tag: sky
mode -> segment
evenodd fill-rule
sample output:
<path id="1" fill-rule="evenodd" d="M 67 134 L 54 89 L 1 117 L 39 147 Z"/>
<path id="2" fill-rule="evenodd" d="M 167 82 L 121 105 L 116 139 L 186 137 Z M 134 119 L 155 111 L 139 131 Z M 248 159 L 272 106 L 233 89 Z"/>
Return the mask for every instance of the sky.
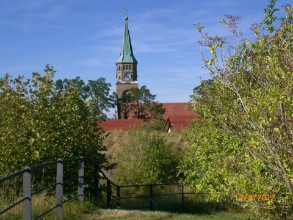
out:
<path id="1" fill-rule="evenodd" d="M 208 33 L 224 36 L 229 36 L 228 32 L 224 25 L 218 22 L 226 14 L 239 15 L 242 19 L 239 25 L 244 37 L 250 39 L 253 35 L 250 29 L 251 25 L 262 20 L 264 16 L 264 10 L 269 0 L 129 0 L 0 0 L 0 78 L 7 72 L 14 77 L 22 75 L 30 79 L 32 71 L 42 73 L 47 63 L 56 69 L 55 79 L 73 78 L 80 76 L 85 82 L 103 77 L 112 85 L 112 91 L 115 91 L 116 76 L 115 63 L 119 56 L 123 33 L 125 12 L 122 8 L 127 8 L 129 27 L 134 55 L 138 61 L 138 78 L 139 86 L 146 85 L 152 93 L 157 95 L 156 100 L 160 102 L 188 102 L 194 87 L 198 86 L 202 80 L 209 78 L 209 74 L 203 67 L 203 63 L 198 43 L 200 37 L 193 24 L 202 23 Z M 278 0 L 277 7 L 292 2 L 292 0 Z"/>

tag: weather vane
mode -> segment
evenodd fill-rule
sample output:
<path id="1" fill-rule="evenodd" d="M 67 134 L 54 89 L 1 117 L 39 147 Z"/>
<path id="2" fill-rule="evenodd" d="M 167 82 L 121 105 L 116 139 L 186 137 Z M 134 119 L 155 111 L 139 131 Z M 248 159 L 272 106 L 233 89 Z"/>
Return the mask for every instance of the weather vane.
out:
<path id="1" fill-rule="evenodd" d="M 128 15 L 128 8 L 124 7 L 123 8 L 125 15 L 126 18 Z"/>

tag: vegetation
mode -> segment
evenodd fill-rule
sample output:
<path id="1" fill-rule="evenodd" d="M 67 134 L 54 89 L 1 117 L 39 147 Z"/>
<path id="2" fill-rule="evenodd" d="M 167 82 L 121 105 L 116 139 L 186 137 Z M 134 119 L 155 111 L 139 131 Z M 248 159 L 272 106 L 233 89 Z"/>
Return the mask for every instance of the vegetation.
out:
<path id="1" fill-rule="evenodd" d="M 162 122 L 162 116 L 165 112 L 165 110 L 162 106 L 162 104 L 157 103 L 155 100 L 156 95 L 151 94 L 150 90 L 145 86 L 140 87 L 142 88 L 133 88 L 129 90 L 124 91 L 121 98 L 118 99 L 119 112 L 121 113 L 121 118 L 126 119 L 130 117 L 141 119 L 145 120 L 156 119 Z"/>
<path id="2" fill-rule="evenodd" d="M 157 219 L 176 220 L 207 220 L 211 219 L 218 220 L 235 220 L 239 219 L 248 220 L 252 220 L 251 216 L 247 215 L 248 214 L 230 213 L 224 213 L 226 212 L 211 214 L 213 215 L 206 215 L 186 214 L 182 214 L 166 212 L 150 211 L 137 211 L 115 210 L 101 210 L 101 212 L 97 214 L 91 215 L 87 215 L 86 220 L 99 220 L 114 219 L 137 220 L 153 220 Z"/>
<path id="3" fill-rule="evenodd" d="M 180 150 L 178 144 L 182 141 L 179 135 L 171 140 L 167 141 L 167 139 L 164 135 L 152 130 L 143 128 L 135 128 L 127 133 L 123 133 L 115 132 L 108 137 L 105 141 L 105 145 L 109 147 L 109 161 L 117 164 L 110 178 L 117 184 L 143 184 L 175 181 L 177 170 L 176 168 L 179 162 L 180 155 L 179 152 Z"/>
<path id="4" fill-rule="evenodd" d="M 252 220 L 252 218 L 249 214 L 241 213 L 230 213 L 222 212 L 210 214 L 182 214 L 169 212 L 153 211 L 116 210 L 98 209 L 89 202 L 86 201 L 82 203 L 76 201 L 71 202 L 63 204 L 63 219 L 65 220 L 69 219 L 76 220 L 80 219 L 89 220 L 124 219 L 143 220 L 154 219 L 187 220 L 209 220 L 207 219 L 232 220 L 241 219 Z M 40 196 L 33 200 L 34 206 L 33 213 L 33 217 L 35 217 L 43 212 L 47 210 L 54 205 L 54 198 L 46 196 Z M 22 219 L 22 211 L 20 207 L 0 217 L 0 219 L 6 220 L 11 219 L 15 220 Z M 53 210 L 41 219 L 47 220 L 45 219 L 52 220 L 57 219 L 56 212 L 57 211 Z"/>
<path id="5" fill-rule="evenodd" d="M 89 80 L 86 85 L 83 80 L 78 77 L 74 79 L 66 79 L 62 80 L 60 79 L 56 81 L 55 86 L 55 92 L 61 92 L 66 90 L 69 86 L 73 86 L 79 90 L 79 96 L 81 100 L 85 103 L 87 108 L 94 117 L 101 120 L 106 119 L 106 115 L 105 112 L 109 112 L 109 109 L 114 107 L 114 100 L 115 94 L 110 95 L 110 89 L 111 85 L 110 83 L 106 83 L 106 79 L 102 77 L 96 80 Z"/>
<path id="6" fill-rule="evenodd" d="M 13 80 L 7 73 L 3 78 L 0 78 L 0 106 L 0 175 L 3 176 L 13 171 L 21 169 L 28 165 L 32 165 L 41 163 L 59 158 L 66 158 L 83 156 L 89 159 L 96 160 L 100 165 L 107 161 L 103 153 L 105 149 L 102 144 L 103 139 L 101 135 L 102 131 L 97 125 L 97 116 L 101 115 L 97 108 L 92 108 L 99 100 L 96 96 L 95 100 L 90 99 L 87 95 L 81 99 L 81 92 L 84 85 L 78 86 L 68 81 L 65 86 L 55 85 L 53 79 L 55 71 L 51 66 L 47 65 L 44 76 L 38 73 L 33 73 L 32 78 L 26 80 L 20 76 Z M 90 85 L 89 95 L 95 86 Z M 103 81 L 99 83 L 105 86 L 109 86 Z"/>
<path id="7" fill-rule="evenodd" d="M 292 216 L 293 208 L 293 91 L 293 66 L 292 47 L 293 19 L 291 6 L 286 6 L 287 14 L 284 18 L 275 17 L 275 0 L 271 0 L 269 6 L 265 9 L 266 17 L 261 24 L 252 26 L 256 38 L 255 42 L 242 39 L 237 27 L 240 18 L 227 15 L 220 22 L 226 24 L 233 34 L 232 43 L 219 36 L 208 36 L 201 25 L 196 26 L 202 35 L 200 44 L 205 65 L 213 79 L 203 82 L 201 86 L 194 89 L 192 100 L 194 111 L 202 116 L 202 120 L 194 120 L 185 135 L 190 144 L 188 149 L 180 134 L 164 134 L 157 131 L 161 128 L 163 121 L 161 115 L 165 112 L 161 105 L 155 102 L 155 97 L 145 86 L 127 91 L 115 102 L 119 104 L 119 111 L 125 119 L 132 117 L 142 119 L 148 122 L 147 128 L 135 128 L 129 132 L 117 136 L 110 134 L 104 143 L 108 145 L 110 161 L 116 163 L 116 169 L 109 171 L 110 178 L 117 184 L 141 184 L 171 182 L 181 178 L 183 182 L 195 191 L 208 193 L 207 199 L 213 201 L 230 201 L 256 214 L 257 218 L 283 219 Z M 22 77 L 12 79 L 8 74 L 0 79 L 0 175 L 3 176 L 30 164 L 37 164 L 56 159 L 83 156 L 100 164 L 107 162 L 104 151 L 102 131 L 96 121 L 105 119 L 105 112 L 114 104 L 114 96 L 109 94 L 110 86 L 103 78 L 85 84 L 80 78 L 59 80 L 54 84 L 53 77 L 55 72 L 52 67 L 46 65 L 45 74 L 33 73 L 32 79 L 26 80 Z M 68 218 L 99 219 L 122 215 L 126 219 L 154 219 L 158 218 L 173 219 L 210 219 L 212 215 L 206 216 L 196 216 L 151 212 L 129 212 L 103 211 L 97 214 L 85 215 L 84 210 L 77 209 L 81 204 L 68 202 Z M 44 206 L 55 201 L 49 196 L 42 200 L 39 196 L 34 202 L 41 201 L 42 206 L 35 203 L 34 213 L 39 213 Z M 237 219 L 239 215 L 221 213 L 213 219 Z M 4 205 L 8 204 L 7 200 L 10 190 L 3 191 L 0 197 Z M 16 189 L 21 180 L 16 180 L 4 186 L 8 189 Z M 44 176 L 55 177 L 42 171 L 36 180 L 44 181 Z M 3 217 L 20 218 L 16 208 L 16 213 L 9 213 Z M 85 204 L 85 209 L 93 210 L 91 206 Z M 14 193 L 16 197 L 22 193 L 18 191 Z M 250 218 L 245 215 L 239 214 L 243 218 Z M 260 194 L 262 199 L 258 200 Z"/>
<path id="8" fill-rule="evenodd" d="M 77 201 L 69 201 L 71 202 L 64 203 L 62 207 L 63 207 L 63 220 L 72 220 L 87 219 L 86 217 L 90 212 L 92 216 L 93 215 L 100 212 L 91 202 L 85 201 L 81 203 Z M 32 202 L 32 217 L 34 218 L 40 215 L 45 212 L 51 208 L 55 205 L 55 197 L 47 195 L 43 194 L 33 197 Z M 15 208 L 0 216 L 1 220 L 22 220 L 22 206 L 18 205 Z M 45 215 L 42 219 L 46 220 L 57 220 L 56 210 L 52 210 L 52 211 Z M 1 197 L 0 200 L 1 202 Z"/>
<path id="9" fill-rule="evenodd" d="M 275 0 L 271 0 L 269 5 L 265 10 L 265 20 L 259 25 L 254 24 L 252 28 L 256 37 L 256 42 L 240 39 L 241 33 L 237 30 L 237 25 L 240 18 L 227 15 L 220 22 L 226 24 L 233 34 L 233 39 L 229 42 L 219 36 L 210 36 L 204 32 L 204 27 L 198 24 L 197 29 L 203 35 L 200 44 L 205 65 L 212 77 L 211 83 L 205 83 L 200 90 L 196 89 L 192 99 L 194 110 L 204 118 L 203 122 L 195 120 L 190 127 L 187 136 L 191 145 L 186 152 L 180 167 L 184 183 L 193 186 L 195 190 L 210 193 L 210 199 L 233 201 L 239 205 L 252 211 L 260 218 L 284 219 L 288 217 L 293 210 L 292 204 L 293 194 L 293 144 L 293 92 L 292 88 L 293 78 L 292 35 L 293 31 L 292 16 L 292 8 L 287 4 L 287 15 L 283 18 L 275 17 Z M 254 195 L 265 195 L 265 200 L 259 202 Z M 239 195 L 246 195 L 240 199 Z"/>

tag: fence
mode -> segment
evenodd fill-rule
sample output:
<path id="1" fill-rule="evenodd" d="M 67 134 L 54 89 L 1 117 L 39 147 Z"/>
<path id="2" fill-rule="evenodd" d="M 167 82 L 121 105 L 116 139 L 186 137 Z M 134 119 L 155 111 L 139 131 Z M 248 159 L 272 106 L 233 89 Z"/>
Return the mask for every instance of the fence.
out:
<path id="1" fill-rule="evenodd" d="M 116 204 L 116 208 L 132 208 L 128 206 L 130 203 L 126 200 L 134 201 L 136 204 L 136 208 L 141 209 L 147 209 L 152 210 L 154 209 L 154 205 L 156 198 L 167 196 L 179 196 L 181 201 L 179 203 L 184 211 L 184 198 L 185 194 L 184 190 L 184 186 L 180 184 L 144 184 L 122 185 L 117 185 L 108 180 L 107 181 L 107 207 L 112 207 L 111 203 L 113 198 Z M 161 189 L 167 186 L 175 186 L 178 188 L 178 192 L 160 193 L 161 194 L 156 193 L 155 187 L 160 187 L 160 191 L 165 191 Z M 144 206 L 137 206 L 139 200 L 146 199 L 147 201 Z M 126 190 L 128 189 L 134 189 L 136 195 L 132 196 L 130 190 Z M 112 191 L 114 187 L 116 192 L 113 196 Z M 127 193 L 120 193 L 125 188 Z M 123 204 L 124 200 L 126 202 Z"/>
<path id="2" fill-rule="evenodd" d="M 94 196 L 99 197 L 99 201 L 103 201 L 103 196 L 105 201 L 101 205 L 102 207 L 122 209 L 138 209 L 182 211 L 185 211 L 187 205 L 201 205 L 200 209 L 201 211 L 207 207 L 208 202 L 204 201 L 206 197 L 206 193 L 200 193 L 188 192 L 182 184 L 176 183 L 144 184 L 122 185 L 118 185 L 110 181 L 101 169 L 92 161 L 87 161 L 86 170 L 93 164 L 93 176 L 87 175 L 85 179 L 85 161 L 83 157 L 78 158 L 61 159 L 29 167 L 0 179 L 0 184 L 11 179 L 22 176 L 22 196 L 18 201 L 14 202 L 2 210 L 0 209 L 0 216 L 16 206 L 22 204 L 23 206 L 23 220 L 32 220 L 32 197 L 50 188 L 55 187 L 55 205 L 42 213 L 34 217 L 34 219 L 40 219 L 51 211 L 56 210 L 57 219 L 62 219 L 62 208 L 63 204 L 76 198 L 80 201 L 83 201 L 85 194 L 85 180 L 87 180 L 87 185 L 93 188 Z M 52 166 L 56 164 L 56 172 L 52 173 L 51 179 L 56 178 L 56 181 L 48 186 L 37 189 L 32 193 L 32 185 L 33 172 L 39 169 Z M 76 170 L 77 176 L 74 182 L 71 182 L 71 176 L 64 179 L 64 166 L 70 162 L 78 162 L 78 166 Z M 70 187 L 76 188 L 76 194 L 65 200 L 64 197 L 64 186 L 66 181 L 70 183 Z M 210 203 L 214 205 L 223 205 L 220 203 Z M 167 209 L 162 206 L 168 206 Z M 193 196 L 192 200 L 189 196 Z"/>
<path id="3" fill-rule="evenodd" d="M 60 159 L 54 161 L 48 162 L 34 166 L 28 167 L 24 169 L 7 176 L 0 179 L 0 183 L 4 183 L 4 182 L 20 176 L 22 176 L 22 198 L 0 211 L 0 215 L 1 215 L 18 205 L 22 203 L 23 207 L 23 220 L 32 220 L 32 197 L 54 186 L 56 187 L 55 192 L 55 205 L 48 210 L 35 217 L 34 219 L 39 219 L 53 210 L 56 209 L 57 218 L 62 220 L 62 207 L 64 203 L 72 200 L 76 198 L 83 202 L 84 196 L 84 158 L 80 157 L 82 158 Z M 76 194 L 70 198 L 66 200 L 63 199 L 64 181 L 64 165 L 72 161 L 80 163 L 79 164 L 77 172 L 78 173 L 76 189 Z M 51 166 L 56 165 L 56 182 L 52 183 L 48 186 L 36 190 L 32 193 L 32 182 L 33 172 L 39 169 Z"/>
<path id="4" fill-rule="evenodd" d="M 184 185 L 179 183 L 171 183 L 149 184 L 118 185 L 114 183 L 107 179 L 105 194 L 106 193 L 106 208 L 128 209 L 132 209 L 163 210 L 168 210 L 181 212 L 186 211 L 186 206 L 195 205 L 199 206 L 201 204 L 206 206 L 209 202 L 203 202 L 206 193 L 197 193 L 185 191 Z"/>

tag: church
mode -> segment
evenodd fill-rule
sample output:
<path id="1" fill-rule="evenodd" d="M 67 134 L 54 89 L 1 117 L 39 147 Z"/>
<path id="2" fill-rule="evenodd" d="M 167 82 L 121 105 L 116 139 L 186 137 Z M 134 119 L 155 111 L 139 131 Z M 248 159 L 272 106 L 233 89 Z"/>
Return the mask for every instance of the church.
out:
<path id="1" fill-rule="evenodd" d="M 138 88 L 138 71 L 137 67 L 138 63 L 134 56 L 128 24 L 128 19 L 127 15 L 124 19 L 124 29 L 122 42 L 120 51 L 120 55 L 116 63 L 116 90 L 117 98 L 121 98 L 123 92 L 129 90 L 133 88 Z M 196 113 L 192 112 L 190 108 L 188 108 L 188 103 L 161 103 L 163 108 L 166 110 L 163 116 L 165 120 L 165 124 L 164 128 L 165 132 L 178 131 L 182 130 L 188 126 L 188 122 L 191 120 L 199 117 Z M 120 110 L 119 103 L 117 107 L 118 111 L 118 119 L 113 119 L 107 120 L 101 123 L 101 127 L 107 132 L 114 130 L 121 130 L 126 131 L 130 129 L 134 126 L 143 126 L 143 122 L 142 119 L 130 118 L 126 119 L 122 119 Z"/>

